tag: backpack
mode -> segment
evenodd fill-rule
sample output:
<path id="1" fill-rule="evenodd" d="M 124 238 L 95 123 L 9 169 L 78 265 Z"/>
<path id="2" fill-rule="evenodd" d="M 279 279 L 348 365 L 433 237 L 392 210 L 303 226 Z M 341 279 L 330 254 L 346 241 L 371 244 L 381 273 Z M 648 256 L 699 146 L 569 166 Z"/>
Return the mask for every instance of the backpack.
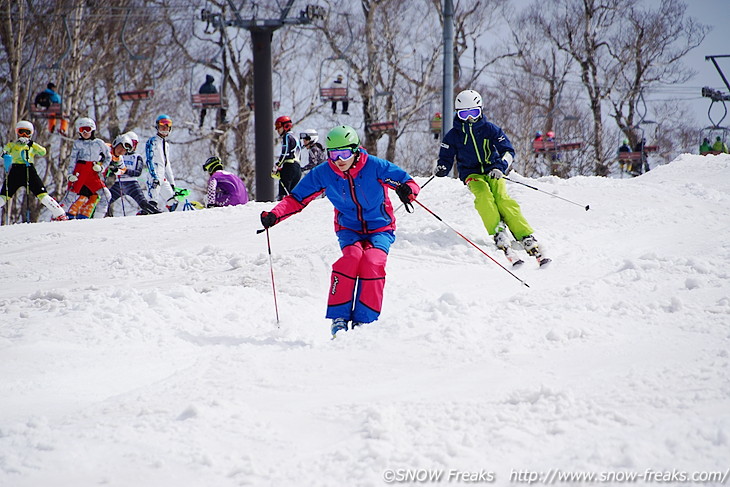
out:
<path id="1" fill-rule="evenodd" d="M 36 106 L 40 106 L 46 108 L 50 107 L 51 103 L 51 97 L 49 93 L 44 91 L 37 94 L 35 98 L 35 104 Z"/>

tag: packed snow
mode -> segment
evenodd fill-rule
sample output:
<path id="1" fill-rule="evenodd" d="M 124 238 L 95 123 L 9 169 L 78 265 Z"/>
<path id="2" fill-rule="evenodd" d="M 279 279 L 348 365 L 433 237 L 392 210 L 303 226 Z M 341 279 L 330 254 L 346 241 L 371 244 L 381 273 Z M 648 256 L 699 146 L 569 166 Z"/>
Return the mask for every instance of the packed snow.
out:
<path id="1" fill-rule="evenodd" d="M 730 156 L 684 156 L 634 179 L 588 177 L 527 179 L 514 172 L 511 177 L 551 194 L 507 182 L 553 264 L 542 269 L 520 250 L 526 264 L 512 276 L 423 209 L 398 212 L 397 239 L 390 252 L 384 308 L 379 321 L 331 340 L 324 313 L 331 264 L 341 255 L 333 232 L 331 204 L 323 198 L 270 230 L 271 253 L 280 321 L 277 325 L 266 233 L 258 234 L 260 213 L 273 203 L 155 215 L 2 226 L 0 234 L 0 486 L 224 487 L 231 486 L 383 486 L 390 481 L 413 484 L 439 472 L 441 483 L 503 485 L 561 480 L 555 473 L 578 472 L 604 475 L 604 485 L 619 484 L 624 475 L 643 475 L 636 483 L 657 483 L 647 472 L 686 474 L 708 486 L 728 482 L 730 456 Z M 472 196 L 458 179 L 437 178 L 424 187 L 418 200 L 506 267 L 473 208 Z"/>

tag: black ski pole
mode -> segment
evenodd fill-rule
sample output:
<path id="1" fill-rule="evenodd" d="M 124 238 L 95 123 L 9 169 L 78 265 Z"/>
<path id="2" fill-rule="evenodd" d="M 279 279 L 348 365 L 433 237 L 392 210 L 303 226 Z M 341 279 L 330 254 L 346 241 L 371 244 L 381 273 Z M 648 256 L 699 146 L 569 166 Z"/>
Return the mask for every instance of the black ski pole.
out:
<path id="1" fill-rule="evenodd" d="M 511 179 L 504 175 L 504 179 L 508 180 L 508 181 L 523 185 L 534 190 L 565 201 L 575 205 L 583 207 L 586 211 L 590 210 L 589 205 L 583 205 L 572 201 L 554 194 L 539 189 L 535 187 L 522 182 Z"/>
<path id="2" fill-rule="evenodd" d="M 29 169 L 30 165 L 27 159 L 28 155 L 28 151 L 26 149 L 26 192 L 25 196 L 26 200 L 26 223 L 30 223 L 30 213 L 31 215 L 30 206 L 30 188 L 29 186 L 30 182 Z"/>
<path id="3" fill-rule="evenodd" d="M 428 208 L 416 199 L 412 200 L 419 205 L 425 210 L 431 214 L 437 219 L 447 226 L 447 227 L 458 235 L 478 250 L 501 268 L 511 275 L 513 277 L 519 281 L 525 286 L 529 288 L 530 287 L 525 281 L 521 279 L 508 269 L 501 264 L 481 248 L 450 225 L 435 213 Z"/>
<path id="4" fill-rule="evenodd" d="M 435 178 L 435 175 L 432 175 L 420 188 L 422 189 L 430 182 Z M 402 202 L 401 205 L 397 207 L 394 211 L 394 213 L 398 211 L 403 207 L 405 206 Z"/>

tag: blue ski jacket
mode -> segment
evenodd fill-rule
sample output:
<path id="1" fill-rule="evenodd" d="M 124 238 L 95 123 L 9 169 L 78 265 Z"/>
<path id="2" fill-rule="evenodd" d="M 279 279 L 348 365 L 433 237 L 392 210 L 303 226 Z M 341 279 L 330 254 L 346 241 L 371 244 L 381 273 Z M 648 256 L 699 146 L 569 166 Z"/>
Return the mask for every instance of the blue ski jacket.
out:
<path id="1" fill-rule="evenodd" d="M 347 229 L 366 234 L 390 230 L 395 230 L 395 218 L 392 204 L 389 198 L 387 188 L 395 189 L 401 184 L 410 185 L 414 198 L 421 189 L 406 171 L 389 161 L 368 154 L 365 149 L 360 148 L 359 156 L 355 163 L 344 173 L 330 160 L 313 168 L 280 203 L 270 211 L 277 217 L 277 223 L 300 211 L 308 204 L 324 192 L 335 208 L 334 222 L 336 231 Z"/>
<path id="2" fill-rule="evenodd" d="M 438 165 L 446 167 L 450 171 L 456 158 L 458 176 L 464 183 L 469 174 L 487 174 L 494 168 L 500 169 L 503 173 L 507 173 L 508 163 L 501 158 L 508 152 L 514 157 L 515 152 L 511 143 L 501 128 L 482 117 L 478 121 L 471 123 L 465 122 L 454 116 L 453 128 L 444 136 L 439 153 Z"/>

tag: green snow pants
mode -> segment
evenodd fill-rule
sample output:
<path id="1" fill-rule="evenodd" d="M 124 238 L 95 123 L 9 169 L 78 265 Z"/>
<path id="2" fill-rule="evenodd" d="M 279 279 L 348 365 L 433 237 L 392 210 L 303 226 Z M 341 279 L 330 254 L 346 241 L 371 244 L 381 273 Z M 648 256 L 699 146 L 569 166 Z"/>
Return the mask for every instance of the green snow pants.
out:
<path id="1" fill-rule="evenodd" d="M 518 203 L 508 195 L 505 179 L 495 179 L 483 174 L 471 174 L 465 179 L 469 189 L 475 196 L 474 205 L 481 218 L 486 229 L 490 235 L 495 235 L 501 220 L 506 224 L 511 232 L 518 241 L 534 232 L 522 214 Z"/>

